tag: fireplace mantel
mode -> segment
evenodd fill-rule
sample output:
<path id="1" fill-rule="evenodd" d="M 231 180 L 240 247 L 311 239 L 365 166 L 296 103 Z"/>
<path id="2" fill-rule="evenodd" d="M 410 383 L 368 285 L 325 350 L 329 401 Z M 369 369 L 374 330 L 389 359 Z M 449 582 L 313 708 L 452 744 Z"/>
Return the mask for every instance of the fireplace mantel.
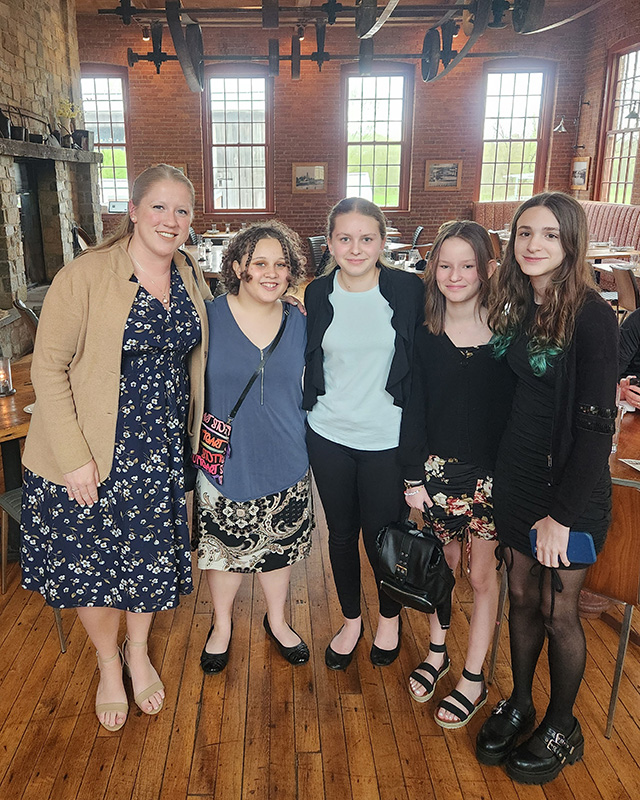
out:
<path id="1" fill-rule="evenodd" d="M 38 159 L 82 163 L 101 163 L 103 154 L 95 151 L 88 151 L 77 149 L 58 147 L 54 147 L 47 145 L 2 138 L 0 142 L 0 155 L 5 155 L 16 158 Z"/>

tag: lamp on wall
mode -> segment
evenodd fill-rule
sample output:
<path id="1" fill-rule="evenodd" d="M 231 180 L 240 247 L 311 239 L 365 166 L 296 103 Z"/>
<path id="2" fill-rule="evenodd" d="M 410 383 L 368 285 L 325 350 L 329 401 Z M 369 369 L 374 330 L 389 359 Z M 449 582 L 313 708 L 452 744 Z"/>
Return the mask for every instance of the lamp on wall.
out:
<path id="1" fill-rule="evenodd" d="M 626 120 L 637 121 L 640 119 L 637 108 L 638 108 L 638 101 L 632 101 L 631 108 L 629 112 L 625 117 Z"/>
<path id="2" fill-rule="evenodd" d="M 150 39 L 150 28 L 147 26 L 143 26 L 142 31 L 142 37 L 143 41 L 149 41 Z"/>
<path id="3" fill-rule="evenodd" d="M 583 95 L 581 95 L 578 104 L 577 115 L 573 120 L 573 124 L 575 128 L 575 138 L 573 146 L 573 150 L 581 149 L 585 149 L 585 145 L 578 145 L 578 139 L 579 129 L 582 112 L 582 107 L 586 105 L 590 107 L 590 101 L 583 101 Z M 560 122 L 553 130 L 554 133 L 567 133 L 568 131 L 565 125 L 565 116 L 564 113 L 561 117 Z"/>
<path id="4" fill-rule="evenodd" d="M 553 132 L 556 133 L 567 133 L 567 130 L 564 123 L 565 121 L 565 115 L 561 115 L 561 118 L 559 124 L 555 127 L 553 128 Z"/>
<path id="5" fill-rule="evenodd" d="M 301 22 L 299 22 L 296 27 L 296 35 L 301 42 L 305 39 L 305 24 Z"/>

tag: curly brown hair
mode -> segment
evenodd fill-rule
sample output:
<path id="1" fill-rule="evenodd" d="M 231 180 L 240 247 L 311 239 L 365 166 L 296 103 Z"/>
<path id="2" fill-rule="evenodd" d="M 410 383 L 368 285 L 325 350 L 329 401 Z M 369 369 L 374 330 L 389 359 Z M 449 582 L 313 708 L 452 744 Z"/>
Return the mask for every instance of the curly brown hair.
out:
<path id="1" fill-rule="evenodd" d="M 255 223 L 237 233 L 231 240 L 228 247 L 223 256 L 221 266 L 221 277 L 225 288 L 231 295 L 238 295 L 241 279 L 246 281 L 250 280 L 246 267 L 251 261 L 256 246 L 259 241 L 266 238 L 276 239 L 280 243 L 288 269 L 288 278 L 289 286 L 295 289 L 305 274 L 306 258 L 303 254 L 302 243 L 299 235 L 285 224 L 277 220 L 270 220 Z M 236 274 L 233 267 L 235 262 L 242 265 L 246 256 L 240 278 Z"/>

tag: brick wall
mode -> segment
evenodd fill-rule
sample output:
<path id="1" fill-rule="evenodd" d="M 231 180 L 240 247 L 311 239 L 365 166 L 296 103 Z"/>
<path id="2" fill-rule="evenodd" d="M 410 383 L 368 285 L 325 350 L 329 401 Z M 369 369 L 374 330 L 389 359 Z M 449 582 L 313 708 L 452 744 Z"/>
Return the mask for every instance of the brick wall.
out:
<path id="1" fill-rule="evenodd" d="M 471 215 L 481 154 L 480 142 L 483 107 L 483 58 L 467 58 L 443 79 L 425 85 L 416 64 L 410 210 L 388 216 L 407 238 L 418 224 L 426 225 L 426 235 L 432 237 L 442 220 Z M 302 61 L 300 82 L 291 81 L 288 62 L 280 62 L 281 75 L 275 79 L 275 181 L 276 215 L 305 236 L 322 232 L 327 210 L 342 197 L 340 167 L 342 156 L 340 61 L 328 61 L 319 73 L 316 64 Z M 546 180 L 548 188 L 568 190 L 574 138 L 573 120 L 582 89 L 592 104 L 583 110 L 580 138 L 588 147 L 580 154 L 595 155 L 595 135 L 603 91 L 604 69 L 600 25 L 607 19 L 607 42 L 638 27 L 637 0 L 616 0 L 601 10 L 599 18 L 593 13 L 559 29 L 531 36 L 517 36 L 511 29 L 487 31 L 473 50 L 498 56 L 507 51 L 516 51 L 523 57 L 545 58 L 557 63 L 557 80 L 554 95 L 554 114 L 566 114 L 568 134 L 551 134 Z M 186 164 L 199 198 L 203 191 L 201 117 L 201 97 L 189 91 L 177 63 L 164 64 L 158 76 L 153 65 L 142 61 L 129 71 L 130 167 L 134 175 L 158 160 Z M 140 53 L 149 51 L 136 24 L 126 27 L 113 17 L 77 17 L 81 61 L 125 65 L 127 46 Z M 269 38 L 279 37 L 281 54 L 289 54 L 291 29 L 283 26 L 277 31 L 203 28 L 204 53 L 267 53 Z M 309 196 L 291 193 L 291 162 L 328 161 L 328 190 L 326 195 Z M 424 192 L 425 161 L 429 159 L 462 159 L 462 184 L 460 192 Z M 374 39 L 377 53 L 420 52 L 426 26 L 383 27 Z M 358 42 L 353 27 L 327 27 L 326 48 L 331 54 L 358 53 Z M 201 204 L 196 211 L 195 229 L 200 230 L 211 223 L 213 216 L 204 214 Z M 315 39 L 312 34 L 300 44 L 303 56 L 315 50 Z M 173 53 L 170 35 L 165 31 L 163 50 Z M 226 214 L 223 219 L 234 223 L 242 220 Z M 589 192 L 578 192 L 579 199 L 587 199 Z"/>
<path id="2" fill-rule="evenodd" d="M 16 106 L 48 120 L 55 127 L 55 113 L 61 97 L 77 103 L 80 99 L 79 64 L 74 0 L 0 0 L 0 105 Z M 26 120 L 26 124 L 34 132 L 43 132 L 34 121 Z M 17 118 L 14 124 L 23 124 Z"/>

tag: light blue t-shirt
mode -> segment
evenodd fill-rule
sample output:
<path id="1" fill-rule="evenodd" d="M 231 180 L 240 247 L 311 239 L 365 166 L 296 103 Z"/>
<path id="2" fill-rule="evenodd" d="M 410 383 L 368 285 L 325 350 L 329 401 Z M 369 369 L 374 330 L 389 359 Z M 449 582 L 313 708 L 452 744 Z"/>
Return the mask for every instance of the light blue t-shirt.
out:
<path id="1" fill-rule="evenodd" d="M 360 450 L 384 450 L 398 446 L 402 410 L 393 404 L 393 398 L 385 389 L 394 353 L 395 333 L 391 323 L 393 311 L 377 286 L 367 292 L 347 292 L 336 279 L 329 299 L 334 309 L 334 316 L 323 337 L 325 395 L 319 395 L 307 421 L 314 432 L 331 441 Z"/>

